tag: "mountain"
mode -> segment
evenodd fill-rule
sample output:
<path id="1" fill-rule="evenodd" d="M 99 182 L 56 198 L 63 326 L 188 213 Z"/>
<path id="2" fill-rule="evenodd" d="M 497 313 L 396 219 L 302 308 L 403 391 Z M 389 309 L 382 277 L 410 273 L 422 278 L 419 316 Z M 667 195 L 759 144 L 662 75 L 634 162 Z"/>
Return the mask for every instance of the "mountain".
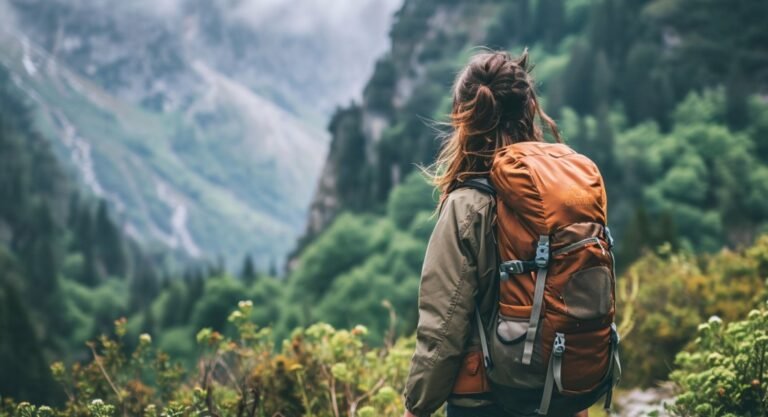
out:
<path id="1" fill-rule="evenodd" d="M 704 2 L 707 8 L 691 0 L 598 0 L 594 1 L 526 0 L 499 1 L 427 0 L 406 2 L 396 14 L 391 33 L 392 48 L 380 57 L 359 103 L 338 110 L 332 119 L 330 151 L 310 209 L 309 224 L 299 250 L 321 235 L 341 212 L 383 213 L 389 193 L 419 164 L 430 164 L 440 144 L 434 122 L 445 122 L 451 106 L 450 88 L 455 76 L 471 55 L 487 47 L 520 52 L 527 46 L 535 66 L 533 73 L 546 111 L 557 119 L 567 143 L 596 161 L 608 183 L 612 229 L 629 241 L 623 261 L 629 262 L 645 248 L 667 241 L 694 249 L 717 250 L 724 244 L 735 246 L 748 244 L 768 219 L 765 181 L 767 156 L 763 126 L 768 85 L 766 44 L 768 33 L 757 17 L 768 15 L 768 2 L 746 1 L 734 8 L 713 0 Z"/>
<path id="2" fill-rule="evenodd" d="M 90 192 L 107 200 L 128 233 L 146 244 L 163 244 L 189 257 L 223 257 L 231 264 L 249 252 L 262 268 L 287 252 L 302 229 L 307 207 L 326 151 L 327 137 L 323 123 L 336 104 L 350 99 L 363 81 L 377 48 L 384 48 L 384 33 L 393 2 L 346 2 L 305 19 L 280 4 L 246 1 L 212 2 L 193 0 L 118 2 L 97 0 L 3 0 L 0 4 L 4 29 L 0 33 L 0 62 L 14 74 L 13 78 L 35 104 L 41 129 L 53 142 L 58 155 L 67 161 Z M 348 19 L 380 29 L 334 50 L 327 44 L 339 44 L 361 26 L 338 27 L 337 21 Z M 283 26 L 274 23 L 279 15 L 285 18 Z M 316 2 L 302 2 L 318 9 Z"/>
<path id="3" fill-rule="evenodd" d="M 698 313 L 680 309 L 680 300 L 692 299 L 714 309 L 708 315 L 726 316 L 732 307 L 762 304 L 761 271 L 766 272 L 765 252 L 754 250 L 755 259 L 743 264 L 733 255 L 768 231 L 768 59 L 767 29 L 758 16 L 768 15 L 768 2 L 757 0 L 739 2 L 739 8 L 716 0 L 601 0 L 571 1 L 547 0 L 406 0 L 397 14 L 391 32 L 392 48 L 381 56 L 364 90 L 363 101 L 340 109 L 332 116 L 330 149 L 310 213 L 309 228 L 290 262 L 276 334 L 283 336 L 296 327 L 323 321 L 341 329 L 364 323 L 377 342 L 396 332 L 411 334 L 417 326 L 419 278 L 428 241 L 438 217 L 435 212 L 438 196 L 416 167 L 432 163 L 440 138 L 434 122 L 445 122 L 452 105 L 451 85 L 455 76 L 483 45 L 519 54 L 527 45 L 542 106 L 556 120 L 567 144 L 595 161 L 606 183 L 611 231 L 616 240 L 618 310 L 624 336 L 634 327 L 627 350 L 665 339 Z M 662 358 L 639 353 L 644 369 L 627 378 L 647 386 L 667 377 L 674 353 Z M 684 288 L 703 291 L 702 295 L 677 297 L 669 294 Z M 700 268 L 719 272 L 721 281 L 704 278 Z M 637 301 L 647 298 L 654 304 L 641 313 Z M 668 352 L 677 352 L 689 340 L 671 343 Z M 742 272 L 745 265 L 760 265 L 753 275 Z"/>

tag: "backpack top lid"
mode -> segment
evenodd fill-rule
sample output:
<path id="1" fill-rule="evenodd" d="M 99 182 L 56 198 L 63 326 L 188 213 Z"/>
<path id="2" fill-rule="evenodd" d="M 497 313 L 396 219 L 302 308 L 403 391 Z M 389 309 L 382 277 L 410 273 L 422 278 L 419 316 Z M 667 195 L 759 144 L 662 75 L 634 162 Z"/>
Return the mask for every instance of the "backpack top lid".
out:
<path id="1" fill-rule="evenodd" d="M 506 205 L 538 235 L 548 235 L 567 225 L 582 222 L 593 222 L 605 225 L 607 220 L 606 212 L 607 204 L 603 179 L 596 165 L 589 158 L 576 152 L 565 144 L 529 141 L 517 143 L 502 148 L 495 157 L 491 170 L 491 180 L 497 191 L 498 198 Z"/>

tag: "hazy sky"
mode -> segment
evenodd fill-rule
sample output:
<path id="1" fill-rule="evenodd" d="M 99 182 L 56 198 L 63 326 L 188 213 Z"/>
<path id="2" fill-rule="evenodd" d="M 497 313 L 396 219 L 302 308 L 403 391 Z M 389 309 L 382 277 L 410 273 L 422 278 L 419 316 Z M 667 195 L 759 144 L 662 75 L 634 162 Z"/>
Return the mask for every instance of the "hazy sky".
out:
<path id="1" fill-rule="evenodd" d="M 393 14 L 403 4 L 401 0 L 236 0 L 231 15 L 264 33 L 271 33 L 281 40 L 292 39 L 304 39 L 314 43 L 316 48 L 324 52 L 320 60 L 302 63 L 308 66 L 315 65 L 319 71 L 325 71 L 324 81 L 335 87 L 330 90 L 328 98 L 317 103 L 327 112 L 336 104 L 345 104 L 351 99 L 360 99 L 364 85 L 371 76 L 375 60 L 386 52 L 390 44 L 388 36 Z M 298 62 L 302 57 L 294 57 Z"/>
<path id="2" fill-rule="evenodd" d="M 243 0 L 233 10 L 234 14 L 260 28 L 268 28 L 297 35 L 311 34 L 321 30 L 333 29 L 341 34 L 358 35 L 368 33 L 372 36 L 380 37 L 388 31 L 391 15 L 403 0 L 295 0 L 291 1 L 279 0 Z"/>
<path id="3" fill-rule="evenodd" d="M 298 65 L 313 66 L 325 75 L 318 75 L 318 81 L 332 86 L 327 97 L 316 104 L 327 114 L 335 105 L 345 104 L 351 99 L 360 99 L 364 85 L 372 73 L 375 60 L 387 51 L 389 44 L 389 31 L 394 13 L 402 4 L 403 0 L 215 0 L 222 9 L 229 9 L 228 18 L 251 26 L 260 33 L 274 35 L 274 46 L 294 44 L 298 41 L 313 45 L 319 54 L 296 56 L 295 51 L 288 47 L 283 52 L 291 57 L 275 57 L 276 61 L 294 60 Z M 178 14 L 185 0 L 135 0 L 134 5 L 171 19 Z M 72 0 L 106 2 L 119 0 Z"/>
<path id="4" fill-rule="evenodd" d="M 373 71 L 375 61 L 387 51 L 390 44 L 388 36 L 394 13 L 401 5 L 403 0 L 129 0 L 30 0 L 42 8 L 47 2 L 68 4 L 79 10 L 94 10 L 92 18 L 98 20 L 101 13 L 112 13 L 117 18 L 131 15 L 123 12 L 133 9 L 157 17 L 176 31 L 186 27 L 182 19 L 186 4 L 198 1 L 209 2 L 226 21 L 251 28 L 256 35 L 250 57 L 234 57 L 235 62 L 221 54 L 217 55 L 217 50 L 195 50 L 198 55 L 191 57 L 206 61 L 208 65 L 225 71 L 230 68 L 247 78 L 239 79 L 259 92 L 275 92 L 289 101 L 291 106 L 323 126 L 335 107 L 348 104 L 350 100 L 360 100 L 363 88 Z M 0 0 L 0 22 L 7 16 L 3 9 L 9 0 Z M 27 32 L 31 28 L 18 24 L 19 32 Z M 123 22 L 122 29 L 130 28 L 130 23 Z M 146 26 L 138 25 L 138 31 Z M 109 50 L 100 52 L 109 55 Z M 262 57 L 254 59 L 254 54 Z"/>

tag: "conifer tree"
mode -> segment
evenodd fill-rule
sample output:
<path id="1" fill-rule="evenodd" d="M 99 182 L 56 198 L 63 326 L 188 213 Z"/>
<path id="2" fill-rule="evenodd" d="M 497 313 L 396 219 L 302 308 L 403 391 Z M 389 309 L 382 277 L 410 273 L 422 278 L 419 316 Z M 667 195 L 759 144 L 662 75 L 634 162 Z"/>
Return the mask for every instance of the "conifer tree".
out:
<path id="1" fill-rule="evenodd" d="M 563 36 L 565 25 L 565 13 L 564 0 L 538 0 L 535 19 L 536 25 L 536 30 L 544 40 L 545 44 L 548 48 L 554 48 Z"/>
<path id="2" fill-rule="evenodd" d="M 55 390 L 55 384 L 51 376 L 40 344 L 34 332 L 35 327 L 30 319 L 28 310 L 16 287 L 17 282 L 22 279 L 20 273 L 11 256 L 0 248 L 0 371 L 0 392 L 19 401 L 48 402 L 55 401 L 58 396 Z"/>
<path id="3" fill-rule="evenodd" d="M 278 269 L 277 264 L 275 259 L 274 258 L 270 260 L 268 275 L 273 278 L 278 277 Z"/>
<path id="4" fill-rule="evenodd" d="M 98 206 L 95 219 L 95 239 L 98 243 L 97 247 L 98 249 L 99 258 L 104 266 L 106 272 L 111 275 L 123 276 L 126 271 L 126 254 L 120 231 L 109 216 L 107 204 L 105 200 L 100 200 Z"/>
<path id="5" fill-rule="evenodd" d="M 251 255 L 249 253 L 244 259 L 242 270 L 240 276 L 242 280 L 246 285 L 250 287 L 254 283 L 258 277 L 258 273 L 256 269 Z"/>
<path id="6" fill-rule="evenodd" d="M 60 266 L 60 248 L 58 227 L 46 202 L 37 203 L 31 214 L 28 225 L 24 229 L 23 235 L 20 239 L 19 255 L 29 282 L 28 294 L 36 298 L 41 297 L 47 298 L 56 296 L 58 289 L 58 273 Z"/>
<path id="7" fill-rule="evenodd" d="M 144 259 L 138 266 L 137 270 L 131 280 L 130 289 L 130 301 L 129 303 L 131 311 L 137 311 L 147 306 L 158 294 L 160 285 L 159 281 L 159 277 L 155 268 L 148 259 Z"/>

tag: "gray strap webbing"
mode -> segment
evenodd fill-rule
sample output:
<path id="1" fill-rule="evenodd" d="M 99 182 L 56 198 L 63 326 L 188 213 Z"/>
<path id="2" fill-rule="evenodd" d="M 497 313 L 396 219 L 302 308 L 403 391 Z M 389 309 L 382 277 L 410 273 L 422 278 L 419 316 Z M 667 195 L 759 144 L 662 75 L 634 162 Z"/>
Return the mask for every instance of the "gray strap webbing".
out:
<path id="1" fill-rule="evenodd" d="M 532 359 L 534 343 L 538 328 L 543 302 L 545 283 L 548 271 L 546 267 L 537 271 L 533 303 L 523 351 L 522 362 L 525 365 L 530 365 Z"/>
<path id="2" fill-rule="evenodd" d="M 554 380 L 556 385 L 559 392 L 563 392 L 562 373 L 562 356 L 558 357 L 555 357 L 553 367 Z"/>
<path id="3" fill-rule="evenodd" d="M 612 400 L 613 388 L 619 381 L 621 374 L 621 366 L 618 346 L 620 340 L 615 323 L 612 323 L 611 328 L 611 341 L 608 376 L 611 380 L 609 389 L 605 397 L 604 410 L 610 411 Z"/>
<path id="4" fill-rule="evenodd" d="M 555 339 L 552 352 L 550 356 L 541 402 L 537 412 L 541 415 L 547 415 L 553 393 L 554 386 L 557 386 L 558 391 L 562 392 L 562 379 L 561 375 L 562 363 L 562 358 L 565 348 L 565 336 L 561 333 L 556 333 Z"/>
<path id="5" fill-rule="evenodd" d="M 613 385 L 618 384 L 621 376 L 622 371 L 619 352 L 620 336 L 617 330 L 615 323 L 614 322 L 611 326 L 612 331 L 615 338 L 613 343 L 612 360 L 612 369 Z"/>
<path id="6" fill-rule="evenodd" d="M 476 305 L 475 311 L 475 315 L 477 323 L 479 333 L 482 352 L 484 360 L 484 365 L 487 371 L 492 367 L 492 364 L 487 343 L 485 331 L 481 316 L 478 308 Z"/>
<path id="7" fill-rule="evenodd" d="M 541 415 L 546 415 L 548 412 L 552 394 L 554 382 L 553 369 L 554 355 L 551 355 L 546 375 L 545 384 L 543 390 L 542 398 L 537 413 Z"/>
<path id="8" fill-rule="evenodd" d="M 523 365 L 530 365 L 532 360 L 533 350 L 542 308 L 544 295 L 545 283 L 547 277 L 549 258 L 549 235 L 540 235 L 536 251 L 535 262 L 538 267 L 536 278 L 532 309 L 525 341 L 522 359 Z"/>
<path id="9" fill-rule="evenodd" d="M 606 395 L 604 409 L 609 411 L 611 409 L 613 393 L 614 386 L 618 383 L 621 373 L 621 367 L 619 355 L 618 348 L 614 348 L 612 356 L 612 372 L 611 379 L 612 377 L 611 385 L 607 394 Z"/>

